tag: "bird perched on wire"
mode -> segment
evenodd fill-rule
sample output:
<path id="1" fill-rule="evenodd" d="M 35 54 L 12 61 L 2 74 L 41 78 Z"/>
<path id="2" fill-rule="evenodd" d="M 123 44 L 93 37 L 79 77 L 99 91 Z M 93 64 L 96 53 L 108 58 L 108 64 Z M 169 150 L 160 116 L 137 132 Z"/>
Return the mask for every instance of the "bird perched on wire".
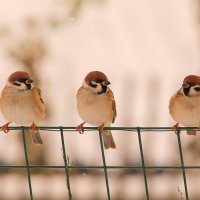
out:
<path id="1" fill-rule="evenodd" d="M 33 86 L 33 81 L 28 73 L 24 71 L 16 71 L 10 75 L 0 97 L 0 108 L 2 113 L 7 121 L 7 123 L 0 128 L 6 133 L 10 130 L 9 129 L 8 125 L 12 122 L 19 125 L 31 125 L 30 127 L 32 135 L 33 142 L 36 144 L 43 144 L 43 142 L 38 129 L 37 128 L 38 123 L 44 119 L 45 115 L 45 108 L 44 103 L 41 97 L 41 90 L 38 88 Z"/>
<path id="2" fill-rule="evenodd" d="M 199 127 L 200 125 L 200 77 L 195 75 L 189 75 L 184 78 L 182 86 L 171 98 L 169 104 L 169 111 L 174 120 L 177 122 L 172 128 L 176 131 L 179 125 L 179 123 L 185 126 L 195 126 Z M 196 135 L 196 130 L 187 130 L 188 135 Z"/>
<path id="3" fill-rule="evenodd" d="M 83 125 L 87 123 L 98 127 L 99 132 L 103 134 L 104 147 L 107 149 L 112 148 L 116 149 L 116 145 L 114 139 L 110 130 L 104 130 L 104 127 L 110 126 L 111 123 L 114 123 L 116 116 L 116 105 L 113 94 L 111 89 L 107 86 L 111 84 L 105 74 L 99 71 L 93 71 L 88 73 L 84 80 L 82 85 L 79 89 L 77 93 L 77 107 L 79 115 L 84 122 L 77 126 L 77 130 L 80 134 L 84 132 Z"/>

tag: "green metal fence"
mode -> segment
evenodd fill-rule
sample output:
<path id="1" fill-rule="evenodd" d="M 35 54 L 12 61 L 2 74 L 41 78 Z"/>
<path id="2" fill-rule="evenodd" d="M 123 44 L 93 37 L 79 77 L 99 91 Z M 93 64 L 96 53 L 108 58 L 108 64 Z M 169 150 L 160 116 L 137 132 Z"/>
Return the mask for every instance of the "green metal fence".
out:
<path id="1" fill-rule="evenodd" d="M 112 198 L 110 194 L 109 180 L 109 176 L 107 170 L 108 169 L 143 169 L 144 185 L 146 193 L 146 200 L 152 199 L 148 187 L 148 180 L 146 172 L 146 169 L 180 169 L 182 172 L 185 194 L 185 200 L 189 200 L 189 195 L 188 191 L 186 174 L 185 169 L 199 169 L 200 166 L 184 166 L 184 159 L 182 149 L 181 140 L 181 136 L 180 132 L 183 130 L 197 130 L 197 128 L 191 128 L 187 127 L 183 128 L 178 128 L 177 133 L 177 139 L 179 151 L 180 161 L 181 164 L 178 166 L 151 166 L 145 165 L 145 159 L 143 151 L 142 136 L 143 132 L 168 132 L 173 131 L 171 127 L 112 127 L 105 129 L 113 130 L 113 134 L 115 130 L 120 130 L 137 134 L 140 151 L 141 159 L 141 166 L 108 166 L 106 163 L 102 137 L 99 133 L 99 138 L 101 150 L 102 161 L 102 165 L 98 166 L 74 166 L 69 164 L 66 147 L 64 139 L 66 133 L 69 132 L 76 131 L 76 127 L 39 127 L 40 130 L 51 131 L 60 131 L 60 137 L 62 146 L 62 150 L 64 163 L 63 165 L 29 165 L 29 157 L 27 149 L 26 136 L 25 131 L 29 127 L 10 127 L 10 131 L 15 130 L 21 130 L 23 142 L 24 152 L 26 164 L 24 165 L 0 165 L 0 168 L 25 168 L 27 171 L 27 178 L 28 182 L 30 199 L 32 200 L 34 199 L 34 195 L 32 190 L 31 175 L 30 169 L 36 168 L 39 169 L 51 168 L 58 169 L 64 169 L 66 177 L 66 189 L 68 193 L 68 199 L 71 200 L 73 199 L 73 195 L 72 190 L 70 186 L 70 169 L 104 169 L 105 185 L 107 193 L 107 200 L 111 200 Z M 89 127 L 85 127 L 85 131 L 97 130 L 97 128 Z"/>

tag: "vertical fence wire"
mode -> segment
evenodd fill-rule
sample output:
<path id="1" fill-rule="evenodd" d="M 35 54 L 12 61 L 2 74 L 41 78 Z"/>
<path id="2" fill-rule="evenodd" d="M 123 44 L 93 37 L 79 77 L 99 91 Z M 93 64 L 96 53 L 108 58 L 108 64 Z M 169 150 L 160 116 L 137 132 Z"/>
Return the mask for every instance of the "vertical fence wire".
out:
<path id="1" fill-rule="evenodd" d="M 138 138 L 140 150 L 141 159 L 142 163 L 143 172 L 144 180 L 146 195 L 147 200 L 149 200 L 149 196 L 148 185 L 147 181 L 146 168 L 144 158 L 142 143 L 140 128 L 139 127 L 137 128 Z"/>
<path id="2" fill-rule="evenodd" d="M 100 145 L 101 149 L 102 158 L 104 170 L 105 181 L 106 183 L 107 196 L 108 200 L 111 200 L 110 193 L 109 185 L 108 176 L 106 163 L 104 149 L 103 141 L 101 133 L 99 132 Z"/>
<path id="3" fill-rule="evenodd" d="M 68 199 L 71 200 L 72 200 L 72 195 L 70 185 L 69 170 L 68 165 L 69 167 L 69 160 L 67 155 L 66 154 L 65 145 L 64 138 L 63 129 L 64 128 L 60 127 L 61 140 L 62 146 L 62 154 L 65 166 L 66 183 L 66 184 L 68 191 Z"/>
<path id="4" fill-rule="evenodd" d="M 24 150 L 25 158 L 27 173 L 28 180 L 29 192 L 30 196 L 30 200 L 33 200 L 33 194 L 32 190 L 31 177 L 30 170 L 29 165 L 30 167 L 29 163 L 28 154 L 26 142 L 25 130 L 23 126 L 22 128 L 22 132 L 23 142 Z"/>
<path id="5" fill-rule="evenodd" d="M 187 187 L 187 183 L 185 169 L 183 156 L 182 149 L 180 134 L 180 132 L 181 132 L 179 128 L 178 128 L 177 132 L 177 136 L 178 142 L 179 152 L 181 164 L 182 171 L 184 183 L 185 192 L 186 200 L 189 200 L 188 190 Z"/>

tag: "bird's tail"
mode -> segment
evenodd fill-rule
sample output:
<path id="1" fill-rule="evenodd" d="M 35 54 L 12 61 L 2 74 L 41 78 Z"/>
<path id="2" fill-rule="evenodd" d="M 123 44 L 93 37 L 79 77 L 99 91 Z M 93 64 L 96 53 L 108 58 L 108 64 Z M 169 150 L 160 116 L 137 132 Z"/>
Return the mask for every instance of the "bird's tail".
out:
<path id="1" fill-rule="evenodd" d="M 104 144 L 105 149 L 107 149 L 111 148 L 116 149 L 116 145 L 114 139 L 110 130 L 105 130 L 102 132 Z"/>
<path id="2" fill-rule="evenodd" d="M 195 137 L 198 132 L 199 131 L 194 130 L 187 130 L 187 134 L 190 135 L 194 135 Z"/>
<path id="3" fill-rule="evenodd" d="M 38 144 L 43 144 L 43 141 L 41 137 L 40 133 L 38 129 L 37 129 L 33 131 L 31 131 L 32 135 L 32 137 L 33 143 Z"/>

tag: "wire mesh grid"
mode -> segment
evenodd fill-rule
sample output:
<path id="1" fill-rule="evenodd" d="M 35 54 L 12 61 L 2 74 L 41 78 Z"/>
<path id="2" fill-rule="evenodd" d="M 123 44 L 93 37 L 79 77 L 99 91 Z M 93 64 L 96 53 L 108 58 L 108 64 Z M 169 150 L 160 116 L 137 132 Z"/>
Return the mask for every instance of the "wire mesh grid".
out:
<path id="1" fill-rule="evenodd" d="M 193 128 L 189 127 L 179 128 L 177 130 L 177 138 L 180 160 L 180 165 L 176 166 L 155 166 L 145 165 L 145 159 L 143 149 L 142 138 L 141 136 L 143 132 L 160 132 L 173 131 L 171 127 L 110 127 L 105 129 L 114 131 L 119 130 L 136 133 L 138 137 L 138 141 L 139 145 L 141 160 L 141 166 L 125 166 L 127 165 L 119 166 L 111 166 L 106 164 L 102 135 L 99 132 L 99 139 L 101 151 L 102 161 L 102 165 L 94 166 L 81 166 L 69 165 L 69 161 L 66 148 L 64 137 L 65 133 L 73 131 L 76 131 L 76 127 L 65 127 L 59 126 L 61 127 L 37 127 L 41 130 L 52 131 L 60 131 L 60 138 L 62 146 L 62 151 L 64 163 L 63 165 L 30 165 L 29 162 L 29 154 L 28 156 L 26 137 L 25 131 L 28 130 L 28 127 L 10 127 L 9 130 L 21 130 L 22 135 L 24 152 L 25 160 L 25 165 L 0 165 L 0 168 L 22 168 L 26 169 L 27 173 L 27 179 L 29 190 L 29 194 L 30 200 L 34 200 L 34 196 L 32 188 L 31 175 L 30 169 L 45 169 L 49 168 L 58 169 L 64 169 L 66 177 L 66 190 L 68 194 L 68 199 L 71 200 L 73 199 L 73 195 L 72 190 L 70 184 L 70 169 L 103 169 L 104 171 L 105 185 L 107 193 L 107 199 L 110 200 L 112 199 L 110 192 L 109 181 L 109 177 L 107 169 L 142 169 L 143 171 L 144 184 L 146 195 L 147 200 L 151 199 L 149 190 L 148 185 L 148 180 L 146 172 L 146 169 L 177 169 L 181 170 L 183 178 L 184 187 L 185 193 L 185 199 L 189 200 L 189 196 L 185 169 L 199 169 L 200 166 L 188 166 L 184 165 L 184 160 L 181 141 L 181 134 L 180 134 L 182 130 L 198 130 L 197 126 Z M 85 131 L 97 130 L 97 128 L 93 127 L 85 127 Z"/>

